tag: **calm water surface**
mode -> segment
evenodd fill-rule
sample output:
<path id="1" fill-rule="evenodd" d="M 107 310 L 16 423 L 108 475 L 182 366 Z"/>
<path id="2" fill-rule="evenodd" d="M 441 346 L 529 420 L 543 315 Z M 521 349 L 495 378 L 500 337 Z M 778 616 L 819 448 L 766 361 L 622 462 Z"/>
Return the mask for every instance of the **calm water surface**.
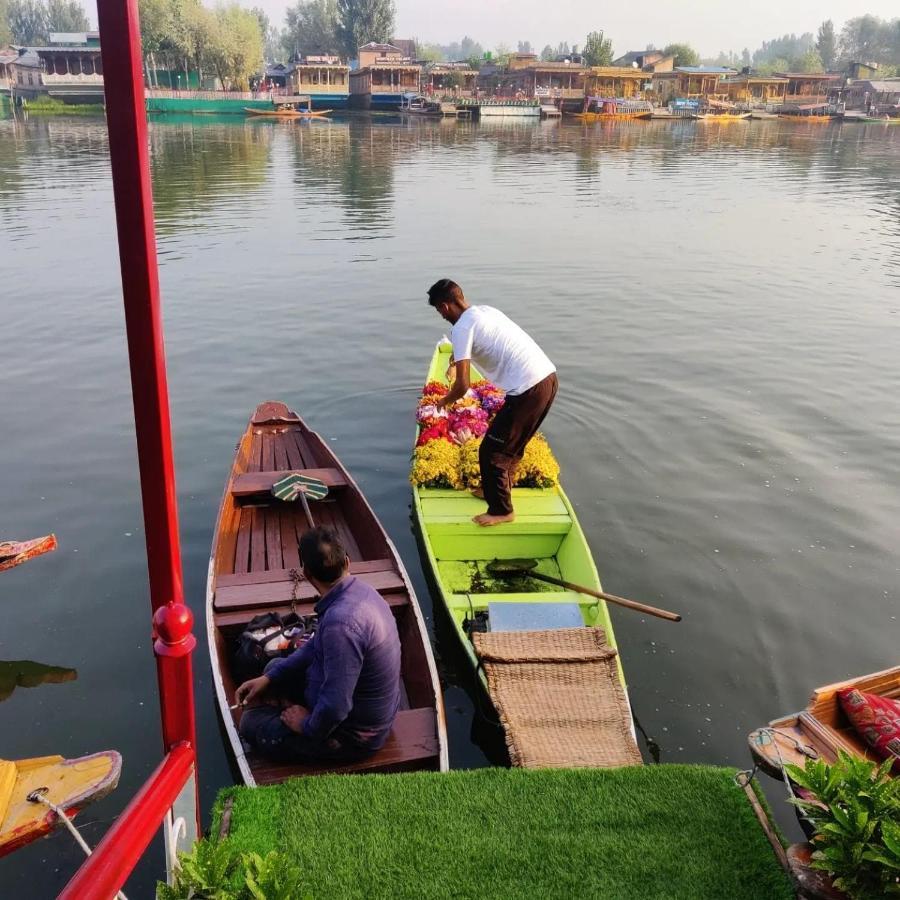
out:
<path id="1" fill-rule="evenodd" d="M 237 439 L 253 406 L 264 399 L 285 399 L 334 445 L 399 546 L 437 639 L 455 767 L 480 766 L 495 758 L 491 728 L 479 721 L 451 634 L 432 606 L 411 528 L 406 477 L 416 391 L 443 323 L 425 304 L 425 288 L 439 276 L 460 280 L 471 300 L 500 306 L 537 337 L 560 368 L 561 392 L 546 427 L 608 590 L 684 612 L 680 626 L 613 610 L 634 710 L 664 760 L 747 765 L 746 732 L 778 714 L 801 707 L 814 686 L 896 663 L 900 431 L 900 129 L 760 122 L 723 125 L 669 123 L 478 125 L 359 118 L 312 125 L 178 118 L 153 120 L 150 135 L 187 593 L 201 628 L 205 571 L 215 513 Z M 82 816 L 87 838 L 94 843 L 160 758 L 158 710 L 150 642 L 145 561 L 106 134 L 102 120 L 0 120 L 0 318 L 3 336 L 0 535 L 7 538 L 57 532 L 60 551 L 0 577 L 0 661 L 25 659 L 77 669 L 77 681 L 16 690 L 0 707 L 0 756 L 8 758 L 118 748 L 126 759 L 120 788 Z M 0 862 L 0 896 L 52 896 L 72 873 L 79 854 L 60 835 Z M 195 655 L 204 808 L 231 778 L 218 730 L 205 645 Z M 158 853 L 131 884 L 131 897 L 148 896 L 162 862 Z"/>

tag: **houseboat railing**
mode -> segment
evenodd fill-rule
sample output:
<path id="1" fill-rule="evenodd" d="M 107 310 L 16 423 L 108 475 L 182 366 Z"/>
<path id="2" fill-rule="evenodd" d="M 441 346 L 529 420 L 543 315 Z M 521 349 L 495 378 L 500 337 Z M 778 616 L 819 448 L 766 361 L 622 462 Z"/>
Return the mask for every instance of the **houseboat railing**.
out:
<path id="1" fill-rule="evenodd" d="M 180 837 L 190 843 L 199 833 L 195 724 L 191 658 L 196 642 L 192 632 L 193 617 L 184 600 L 163 334 L 159 289 L 137 0 L 98 0 L 98 12 L 111 165 L 140 478 L 160 704 L 163 760 L 63 891 L 65 900 L 108 899 L 124 884 L 164 820 L 168 869 L 172 866 Z"/>

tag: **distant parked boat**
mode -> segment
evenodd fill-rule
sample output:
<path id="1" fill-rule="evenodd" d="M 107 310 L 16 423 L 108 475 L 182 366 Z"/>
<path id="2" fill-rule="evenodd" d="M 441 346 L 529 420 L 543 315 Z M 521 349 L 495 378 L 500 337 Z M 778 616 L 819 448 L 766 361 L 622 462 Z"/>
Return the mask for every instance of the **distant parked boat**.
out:
<path id="1" fill-rule="evenodd" d="M 697 118 L 702 121 L 719 122 L 728 122 L 749 120 L 752 114 L 749 112 L 711 112 L 699 114 Z"/>
<path id="2" fill-rule="evenodd" d="M 597 97 L 586 98 L 584 108 L 581 112 L 573 113 L 574 117 L 584 122 L 593 122 L 615 120 L 650 119 L 653 111 L 649 103 L 642 101 L 621 100 Z"/>
<path id="3" fill-rule="evenodd" d="M 334 111 L 332 109 L 318 110 L 313 110 L 311 98 L 305 97 L 298 97 L 294 98 L 281 98 L 274 100 L 272 108 L 258 108 L 244 107 L 244 111 L 250 116 L 284 118 L 322 118 Z M 307 103 L 305 108 L 300 104 Z"/>

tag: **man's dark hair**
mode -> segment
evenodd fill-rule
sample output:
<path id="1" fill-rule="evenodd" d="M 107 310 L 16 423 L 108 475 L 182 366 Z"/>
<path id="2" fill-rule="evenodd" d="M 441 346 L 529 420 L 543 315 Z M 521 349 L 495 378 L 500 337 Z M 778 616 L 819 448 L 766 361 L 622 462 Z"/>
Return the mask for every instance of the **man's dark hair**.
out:
<path id="1" fill-rule="evenodd" d="M 453 281 L 447 278 L 436 281 L 428 290 L 428 302 L 431 306 L 435 307 L 442 303 L 464 302 L 465 298 L 461 287 Z"/>
<path id="2" fill-rule="evenodd" d="M 306 573 L 321 582 L 329 584 L 340 578 L 344 571 L 346 552 L 334 530 L 324 526 L 319 526 L 305 532 L 300 539 L 299 545 L 301 562 Z"/>

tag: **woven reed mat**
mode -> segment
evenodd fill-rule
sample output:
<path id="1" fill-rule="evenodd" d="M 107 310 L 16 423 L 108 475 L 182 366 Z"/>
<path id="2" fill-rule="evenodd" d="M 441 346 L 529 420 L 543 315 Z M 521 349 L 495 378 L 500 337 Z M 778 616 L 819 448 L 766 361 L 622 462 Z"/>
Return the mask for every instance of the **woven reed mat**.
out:
<path id="1" fill-rule="evenodd" d="M 607 645 L 601 628 L 572 628 L 541 631 L 473 633 L 472 638 L 486 674 L 489 692 L 499 714 L 513 766 L 531 768 L 614 767 L 643 763 L 630 727 L 631 712 L 618 675 L 615 650 Z"/>

